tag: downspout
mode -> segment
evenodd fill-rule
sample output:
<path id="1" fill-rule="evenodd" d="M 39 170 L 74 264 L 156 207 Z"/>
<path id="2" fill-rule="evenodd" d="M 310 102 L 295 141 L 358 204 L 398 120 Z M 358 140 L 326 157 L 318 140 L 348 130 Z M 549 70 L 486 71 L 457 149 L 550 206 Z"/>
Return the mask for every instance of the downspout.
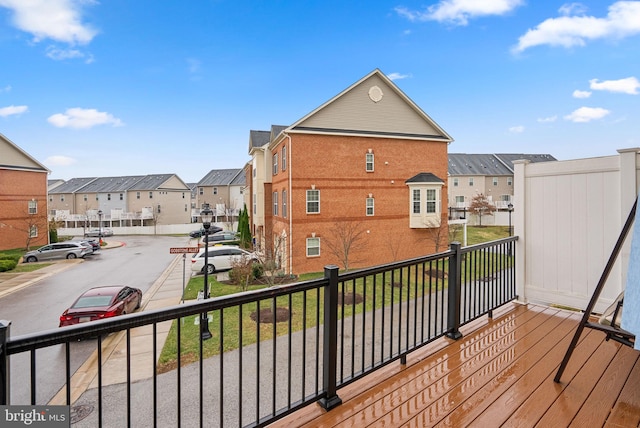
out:
<path id="1" fill-rule="evenodd" d="M 293 256 L 292 249 L 293 251 L 292 226 L 292 200 L 293 202 L 292 193 L 292 186 L 291 171 L 292 165 L 291 158 L 292 160 L 291 149 L 292 149 L 291 138 L 289 134 L 285 134 L 285 137 L 288 138 L 289 142 L 287 149 L 288 175 L 288 196 L 289 202 L 287 206 L 289 222 L 289 274 L 291 275 L 293 272 Z"/>

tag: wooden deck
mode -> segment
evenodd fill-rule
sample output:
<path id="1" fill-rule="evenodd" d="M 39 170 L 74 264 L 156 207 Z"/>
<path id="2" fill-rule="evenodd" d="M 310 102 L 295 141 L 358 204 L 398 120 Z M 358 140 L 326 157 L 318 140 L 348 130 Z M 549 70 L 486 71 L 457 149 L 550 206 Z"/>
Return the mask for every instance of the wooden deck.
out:
<path id="1" fill-rule="evenodd" d="M 272 425 L 278 427 L 399 427 L 464 426 L 487 427 L 510 426 L 533 427 L 635 427 L 640 425 L 640 352 L 612 341 L 606 341 L 603 332 L 585 329 L 559 384 L 552 381 L 582 314 L 536 305 L 509 304 L 494 314 L 492 321 L 484 318 L 462 329 L 463 337 L 457 341 L 442 339 L 408 356 L 406 367 L 396 362 L 351 385 L 337 391 L 344 403 L 327 413 L 315 403 Z"/>

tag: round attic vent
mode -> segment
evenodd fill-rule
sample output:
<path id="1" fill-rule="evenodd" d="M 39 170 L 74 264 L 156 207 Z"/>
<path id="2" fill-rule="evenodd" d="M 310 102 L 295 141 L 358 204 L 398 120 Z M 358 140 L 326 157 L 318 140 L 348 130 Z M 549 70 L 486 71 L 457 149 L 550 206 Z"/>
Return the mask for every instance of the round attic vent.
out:
<path id="1" fill-rule="evenodd" d="M 377 86 L 372 86 L 369 91 L 368 94 L 370 99 L 376 103 L 380 101 L 383 97 L 383 93 L 381 89 Z"/>

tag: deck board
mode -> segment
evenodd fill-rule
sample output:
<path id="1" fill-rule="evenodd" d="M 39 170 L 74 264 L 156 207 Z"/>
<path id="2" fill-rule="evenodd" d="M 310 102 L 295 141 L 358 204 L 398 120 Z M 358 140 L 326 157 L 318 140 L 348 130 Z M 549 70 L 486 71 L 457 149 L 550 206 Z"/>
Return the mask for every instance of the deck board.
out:
<path id="1" fill-rule="evenodd" d="M 405 365 L 393 363 L 337 391 L 344 403 L 328 412 L 315 403 L 274 423 L 273 427 L 309 427 L 392 426 L 421 427 L 432 426 L 475 427 L 498 426 L 546 427 L 591 426 L 621 427 L 636 426 L 640 423 L 640 353 L 616 342 L 606 341 L 604 333 L 588 329 L 584 331 L 560 382 L 556 383 L 553 379 L 582 314 L 538 305 L 509 304 L 495 313 L 493 319 L 477 320 L 462 329 L 463 337 L 456 341 L 444 338 L 410 354 Z"/>

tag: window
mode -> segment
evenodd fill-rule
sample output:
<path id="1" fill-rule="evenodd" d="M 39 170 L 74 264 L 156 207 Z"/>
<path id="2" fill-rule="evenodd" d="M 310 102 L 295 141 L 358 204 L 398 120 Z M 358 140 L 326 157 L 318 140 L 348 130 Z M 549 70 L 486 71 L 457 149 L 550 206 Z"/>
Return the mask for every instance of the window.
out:
<path id="1" fill-rule="evenodd" d="M 188 204 L 185 204 L 184 207 L 184 211 L 187 212 L 188 212 Z"/>
<path id="2" fill-rule="evenodd" d="M 257 214 L 257 198 L 255 192 L 253 195 L 253 214 Z"/>
<path id="3" fill-rule="evenodd" d="M 53 202 L 53 198 L 50 194 L 49 197 L 49 202 Z"/>
<path id="4" fill-rule="evenodd" d="M 306 241 L 306 251 L 307 257 L 316 257 L 320 256 L 320 238 L 312 237 L 314 238 L 307 238 Z"/>
<path id="5" fill-rule="evenodd" d="M 119 196 L 119 200 L 122 201 L 123 199 L 123 193 L 120 193 Z"/>
<path id="6" fill-rule="evenodd" d="M 252 173 L 253 171 L 253 177 L 255 178 L 257 175 L 257 171 L 255 167 L 254 166 Z"/>
<path id="7" fill-rule="evenodd" d="M 64 202 L 65 198 L 64 199 L 64 195 L 60 195 L 60 201 L 63 202 Z"/>
<path id="8" fill-rule="evenodd" d="M 420 214 L 421 210 L 421 193 L 419 189 L 414 189 L 412 193 L 412 210 L 414 214 Z"/>
<path id="9" fill-rule="evenodd" d="M 83 195 L 83 200 L 86 202 L 88 199 L 87 195 L 85 195 L 87 194 Z"/>
<path id="10" fill-rule="evenodd" d="M 282 171 L 285 171 L 286 169 L 286 158 L 287 148 L 285 144 L 282 149 L 282 161 L 281 159 L 282 167 Z"/>
<path id="11" fill-rule="evenodd" d="M 426 213 L 428 214 L 432 214 L 436 213 L 437 200 L 436 199 L 436 189 L 426 189 Z"/>
<path id="12" fill-rule="evenodd" d="M 278 171 L 278 153 L 275 153 L 273 156 L 273 175 L 276 175 Z"/>
<path id="13" fill-rule="evenodd" d="M 159 203 L 157 207 L 157 212 L 158 214 L 161 213 L 161 206 Z"/>
<path id="14" fill-rule="evenodd" d="M 204 193 L 204 189 L 201 187 L 198 188 L 199 194 L 200 195 L 202 196 Z"/>
<path id="15" fill-rule="evenodd" d="M 409 202 L 409 227 L 421 229 L 430 228 L 438 228 L 441 224 L 442 212 L 441 199 L 442 187 L 445 185 L 443 181 L 430 180 L 422 182 L 409 182 L 410 199 Z"/>
<path id="16" fill-rule="evenodd" d="M 136 198 L 139 199 L 141 198 L 141 196 L 140 192 L 136 192 Z"/>
<path id="17" fill-rule="evenodd" d="M 107 194 L 107 200 L 109 200 L 110 202 L 111 198 L 111 194 Z"/>
<path id="18" fill-rule="evenodd" d="M 182 199 L 185 199 L 185 192 L 182 192 Z"/>
<path id="19" fill-rule="evenodd" d="M 456 204 L 464 204 L 465 200 L 465 197 L 463 196 L 455 196 L 455 200 Z"/>
<path id="20" fill-rule="evenodd" d="M 512 177 L 507 177 L 507 184 L 508 186 L 512 186 L 513 182 L 512 181 Z"/>
<path id="21" fill-rule="evenodd" d="M 308 214 L 315 213 L 320 213 L 320 191 L 315 189 L 311 190 L 306 190 L 306 211 Z"/>
<path id="22" fill-rule="evenodd" d="M 38 230 L 37 226 L 33 225 L 29 227 L 29 236 L 30 238 L 34 238 L 38 237 Z"/>
<path id="23" fill-rule="evenodd" d="M 498 179 L 497 177 L 493 177 L 493 186 L 498 186 Z"/>
<path id="24" fill-rule="evenodd" d="M 368 198 L 366 198 L 366 215 L 369 216 L 373 216 L 374 214 L 374 198 L 370 197 Z"/>
<path id="25" fill-rule="evenodd" d="M 367 153 L 366 156 L 366 168 L 365 168 L 367 172 L 373 172 L 374 170 L 374 154 L 372 153 Z"/>
<path id="26" fill-rule="evenodd" d="M 454 178 L 453 181 L 453 185 L 454 187 L 458 187 L 459 185 L 459 180 L 458 178 Z"/>
<path id="27" fill-rule="evenodd" d="M 217 187 L 213 187 L 213 195 L 217 195 L 218 193 L 218 189 Z"/>
<path id="28" fill-rule="evenodd" d="M 32 200 L 28 202 L 28 213 L 31 214 L 37 214 L 37 201 L 33 200 Z"/>
<path id="29" fill-rule="evenodd" d="M 287 216 L 287 194 L 286 190 L 282 190 L 282 216 L 286 218 Z"/>
<path id="30" fill-rule="evenodd" d="M 149 192 L 149 199 L 152 199 L 153 197 L 153 192 Z"/>
<path id="31" fill-rule="evenodd" d="M 273 215 L 276 216 L 278 215 L 278 192 L 276 191 L 277 192 L 273 192 Z"/>
<path id="32" fill-rule="evenodd" d="M 469 186 L 473 186 L 474 184 L 474 179 L 473 177 L 469 177 Z"/>

